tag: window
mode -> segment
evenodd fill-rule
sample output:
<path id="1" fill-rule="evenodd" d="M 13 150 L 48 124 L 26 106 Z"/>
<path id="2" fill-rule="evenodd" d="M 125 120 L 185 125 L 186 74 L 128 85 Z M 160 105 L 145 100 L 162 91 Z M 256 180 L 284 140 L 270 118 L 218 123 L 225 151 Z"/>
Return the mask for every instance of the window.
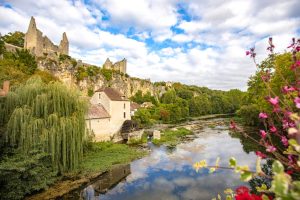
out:
<path id="1" fill-rule="evenodd" d="M 101 99 L 101 93 L 99 93 L 99 99 Z"/>
<path id="2" fill-rule="evenodd" d="M 124 118 L 126 118 L 126 112 L 124 112 Z"/>
<path id="3" fill-rule="evenodd" d="M 124 102 L 124 110 L 126 108 L 126 104 Z"/>

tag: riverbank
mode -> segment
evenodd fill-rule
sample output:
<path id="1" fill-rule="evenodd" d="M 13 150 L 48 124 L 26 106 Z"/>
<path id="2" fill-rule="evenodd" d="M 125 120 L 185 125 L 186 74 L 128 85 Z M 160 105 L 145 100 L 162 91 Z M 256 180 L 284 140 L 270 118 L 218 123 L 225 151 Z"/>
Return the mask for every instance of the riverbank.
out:
<path id="1" fill-rule="evenodd" d="M 30 200 L 51 199 L 57 199 L 74 190 L 89 183 L 98 178 L 104 174 L 114 166 L 120 164 L 124 164 L 129 163 L 134 160 L 142 157 L 146 155 L 148 152 L 136 147 L 131 147 L 125 144 L 117 144 L 110 142 L 99 142 L 97 143 L 91 143 L 89 150 L 85 154 L 80 166 L 79 170 L 64 175 L 58 178 L 58 181 L 46 190 L 34 195 L 30 196 L 24 199 Z"/>
<path id="2" fill-rule="evenodd" d="M 65 175 L 58 180 L 55 184 L 48 189 L 40 193 L 30 196 L 25 199 L 29 200 L 54 199 L 61 197 L 70 192 L 86 185 L 101 176 L 116 165 L 129 163 L 144 156 L 149 152 L 144 149 L 147 140 L 143 136 L 141 143 L 129 144 L 116 144 L 111 142 L 91 143 L 89 150 L 85 154 L 79 170 Z M 163 144 L 170 147 L 173 147 L 182 142 L 193 138 L 194 132 L 202 129 L 205 127 L 213 127 L 226 124 L 225 120 L 219 121 L 212 120 L 219 117 L 213 114 L 209 116 L 202 116 L 201 120 L 195 120 L 175 125 L 165 126 L 162 132 L 160 140 L 153 140 L 153 144 L 159 145 Z"/>

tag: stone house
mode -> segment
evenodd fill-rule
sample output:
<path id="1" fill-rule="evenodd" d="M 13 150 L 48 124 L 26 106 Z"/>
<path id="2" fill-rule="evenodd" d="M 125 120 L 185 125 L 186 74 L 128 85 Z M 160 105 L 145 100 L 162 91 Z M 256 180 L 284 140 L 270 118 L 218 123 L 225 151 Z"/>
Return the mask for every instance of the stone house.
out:
<path id="1" fill-rule="evenodd" d="M 154 107 L 154 104 L 151 102 L 146 102 L 142 103 L 140 107 L 143 108 L 150 108 Z"/>
<path id="2" fill-rule="evenodd" d="M 68 39 L 66 33 L 63 33 L 62 40 L 61 40 L 59 45 L 58 46 L 54 44 L 53 43 L 47 36 L 43 36 L 43 33 L 37 28 L 36 23 L 34 17 L 31 17 L 30 23 L 27 31 L 25 35 L 24 48 L 29 50 L 32 54 L 38 57 L 44 56 L 44 52 L 46 54 L 56 53 L 57 54 L 63 54 L 68 55 L 69 53 L 69 44 Z"/>
<path id="3" fill-rule="evenodd" d="M 140 105 L 139 104 L 134 102 L 130 102 L 130 110 L 131 116 L 134 116 L 135 112 L 140 108 Z"/>
<path id="4" fill-rule="evenodd" d="M 115 89 L 106 87 L 102 89 L 96 90 L 94 94 L 90 100 L 90 106 L 86 120 L 87 129 L 93 132 L 95 136 L 95 141 L 107 141 L 112 139 L 120 130 L 125 120 L 131 120 L 130 109 L 130 101 L 122 95 L 117 91 Z"/>

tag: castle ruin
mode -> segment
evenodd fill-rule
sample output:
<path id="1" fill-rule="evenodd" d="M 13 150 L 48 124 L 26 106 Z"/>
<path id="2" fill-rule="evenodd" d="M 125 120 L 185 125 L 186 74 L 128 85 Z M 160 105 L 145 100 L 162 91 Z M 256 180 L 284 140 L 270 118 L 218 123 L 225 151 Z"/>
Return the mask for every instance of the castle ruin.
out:
<path id="1" fill-rule="evenodd" d="M 117 71 L 121 73 L 126 74 L 127 62 L 127 61 L 124 57 L 124 59 L 113 64 L 110 60 L 108 57 L 103 65 L 103 68 L 106 69 Z"/>
<path id="2" fill-rule="evenodd" d="M 29 50 L 30 52 L 36 56 L 40 57 L 44 55 L 44 53 L 47 54 L 55 53 L 68 55 L 69 53 L 69 44 L 66 33 L 64 31 L 62 39 L 60 42 L 59 46 L 53 44 L 53 43 L 47 36 L 43 36 L 43 33 L 38 29 L 37 28 L 36 23 L 34 17 L 31 17 L 30 23 L 27 31 L 25 35 L 25 37 L 24 48 Z"/>

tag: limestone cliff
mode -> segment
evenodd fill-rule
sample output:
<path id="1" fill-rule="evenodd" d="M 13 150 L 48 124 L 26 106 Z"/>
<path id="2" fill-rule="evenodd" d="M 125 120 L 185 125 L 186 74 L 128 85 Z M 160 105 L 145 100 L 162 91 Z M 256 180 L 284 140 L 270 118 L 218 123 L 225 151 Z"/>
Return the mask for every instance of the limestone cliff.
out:
<path id="1" fill-rule="evenodd" d="M 39 70 L 44 70 L 49 72 L 58 78 L 67 85 L 76 87 L 86 95 L 100 88 L 105 87 L 111 87 L 116 89 L 129 98 L 135 94 L 140 90 L 144 95 L 148 92 L 157 97 L 162 95 L 166 90 L 166 86 L 158 85 L 153 84 L 150 80 L 136 78 L 130 77 L 126 74 L 120 73 L 117 71 L 108 71 L 110 76 L 108 77 L 101 71 L 102 69 L 98 67 L 83 63 L 81 61 L 77 61 L 66 55 L 63 59 L 61 56 L 57 57 L 46 56 L 38 58 L 37 62 Z"/>

